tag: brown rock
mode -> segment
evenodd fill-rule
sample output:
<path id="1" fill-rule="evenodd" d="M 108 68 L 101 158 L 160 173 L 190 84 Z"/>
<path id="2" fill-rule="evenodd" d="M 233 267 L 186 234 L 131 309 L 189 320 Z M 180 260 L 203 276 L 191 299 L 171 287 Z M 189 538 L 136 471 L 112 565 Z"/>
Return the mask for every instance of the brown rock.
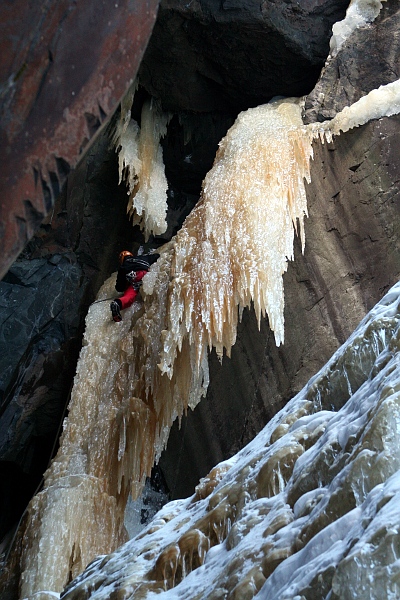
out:
<path id="1" fill-rule="evenodd" d="M 116 108 L 122 96 L 135 76 L 155 20 L 158 0 L 123 0 L 101 3 L 90 0 L 53 0 L 46 2 L 27 3 L 20 1 L 11 3 L 2 3 L 0 10 L 0 49 L 2 60 L 0 75 L 0 109 L 1 113 L 0 156 L 2 171 L 0 182 L 0 233 L 1 245 L 0 276 L 1 278 L 52 207 L 69 170 L 74 167 L 86 144 L 108 119 Z"/>

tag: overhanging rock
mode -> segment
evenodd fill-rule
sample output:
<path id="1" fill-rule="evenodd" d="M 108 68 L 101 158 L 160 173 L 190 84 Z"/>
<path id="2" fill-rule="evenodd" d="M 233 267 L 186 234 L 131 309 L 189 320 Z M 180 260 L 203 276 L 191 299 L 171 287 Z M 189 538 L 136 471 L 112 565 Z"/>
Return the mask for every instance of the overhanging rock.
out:
<path id="1" fill-rule="evenodd" d="M 70 169 L 74 167 L 87 144 L 107 121 L 135 76 L 153 27 L 159 0 L 120 0 L 113 2 L 98 3 L 94 0 L 49 0 L 28 5 L 22 0 L 11 3 L 3 3 L 0 8 L 0 45 L 2 58 L 0 68 L 0 161 L 3 169 L 0 178 L 0 234 L 1 242 L 0 277 L 2 277 L 54 204 L 54 200 Z"/>

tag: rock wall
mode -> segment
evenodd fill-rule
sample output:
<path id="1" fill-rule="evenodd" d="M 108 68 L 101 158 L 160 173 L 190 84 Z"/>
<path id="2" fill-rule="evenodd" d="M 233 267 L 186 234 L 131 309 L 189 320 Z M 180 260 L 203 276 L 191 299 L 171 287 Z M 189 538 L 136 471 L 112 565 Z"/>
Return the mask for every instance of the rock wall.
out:
<path id="1" fill-rule="evenodd" d="M 85 147 L 108 121 L 135 76 L 156 18 L 158 0 L 121 0 L 117 3 L 100 3 L 89 0 L 52 0 L 27 4 L 21 1 L 1 3 L 0 12 L 0 43 L 1 53 L 0 76 L 0 160 L 2 167 L 0 179 L 0 193 L 2 200 L 0 208 L 0 247 L 1 251 L 0 272 L 1 278 L 51 210 L 70 169 L 75 167 Z"/>

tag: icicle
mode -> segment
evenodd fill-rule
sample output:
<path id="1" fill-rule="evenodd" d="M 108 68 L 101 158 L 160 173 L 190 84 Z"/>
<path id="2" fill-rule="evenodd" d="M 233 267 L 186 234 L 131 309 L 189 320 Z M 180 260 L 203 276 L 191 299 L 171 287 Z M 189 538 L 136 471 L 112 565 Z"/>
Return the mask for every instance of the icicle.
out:
<path id="1" fill-rule="evenodd" d="M 164 233 L 166 229 L 167 193 L 168 185 L 165 174 L 160 140 L 166 133 L 166 129 L 170 116 L 162 112 L 158 102 L 153 99 L 144 103 L 141 116 L 141 128 L 130 116 L 134 90 L 124 101 L 121 111 L 121 117 L 113 137 L 113 142 L 119 155 L 119 182 L 125 180 L 128 188 L 129 199 L 127 211 L 132 218 L 134 224 L 139 224 L 143 230 L 146 240 L 151 234 L 158 235 Z"/>
<path id="2" fill-rule="evenodd" d="M 137 189 L 131 188 L 127 211 L 133 218 L 133 224 L 139 224 L 144 231 L 146 240 L 152 232 L 155 235 L 164 233 L 167 228 L 166 218 L 168 185 L 165 174 L 160 140 L 166 133 L 166 128 L 170 117 L 162 112 L 157 102 L 153 99 L 144 103 L 142 110 L 140 135 L 138 149 L 141 162 L 141 167 L 137 175 Z"/>

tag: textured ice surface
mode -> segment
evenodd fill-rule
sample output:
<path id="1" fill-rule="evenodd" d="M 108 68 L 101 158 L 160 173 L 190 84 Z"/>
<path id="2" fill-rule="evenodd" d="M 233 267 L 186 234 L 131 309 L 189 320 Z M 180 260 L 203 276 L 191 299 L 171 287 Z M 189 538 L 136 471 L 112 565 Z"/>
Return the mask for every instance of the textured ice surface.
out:
<path id="1" fill-rule="evenodd" d="M 98 558 L 62 595 L 63 600 L 94 600 L 151 598 L 212 599 L 336 600 L 359 599 L 382 600 L 399 598 L 400 592 L 400 284 L 397 284 L 367 316 L 351 337 L 308 384 L 265 428 L 248 446 L 231 459 L 218 465 L 202 480 L 191 498 L 166 504 L 144 531 L 112 554 Z"/>

